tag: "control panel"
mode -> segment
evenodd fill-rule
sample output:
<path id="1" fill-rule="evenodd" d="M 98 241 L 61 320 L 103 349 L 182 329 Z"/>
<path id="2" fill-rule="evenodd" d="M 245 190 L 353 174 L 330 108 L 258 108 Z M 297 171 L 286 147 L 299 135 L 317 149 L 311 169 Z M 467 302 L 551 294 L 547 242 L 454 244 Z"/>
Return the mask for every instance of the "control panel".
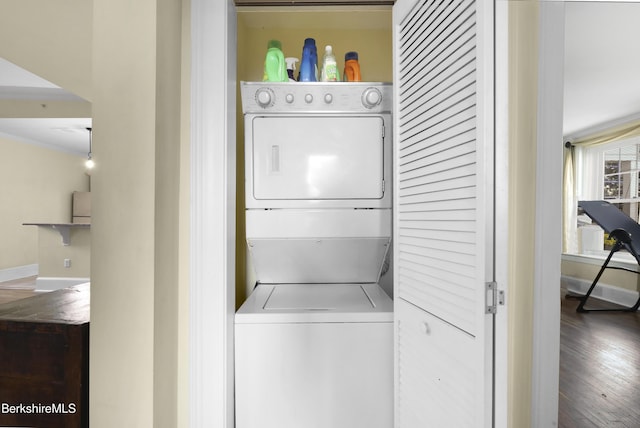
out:
<path id="1" fill-rule="evenodd" d="M 392 108 L 392 87 L 390 83 L 354 82 L 332 82 L 328 83 L 320 82 L 287 82 L 283 83 L 263 82 L 241 82 L 242 105 L 244 113 L 273 112 L 333 112 L 368 112 L 373 113 L 390 112 Z"/>

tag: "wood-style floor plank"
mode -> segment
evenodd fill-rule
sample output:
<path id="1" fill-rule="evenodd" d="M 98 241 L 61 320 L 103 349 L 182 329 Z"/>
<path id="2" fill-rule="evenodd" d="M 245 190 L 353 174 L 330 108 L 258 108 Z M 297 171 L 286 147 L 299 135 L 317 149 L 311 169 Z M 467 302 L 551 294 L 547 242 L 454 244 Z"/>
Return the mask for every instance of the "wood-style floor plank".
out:
<path id="1" fill-rule="evenodd" d="M 603 312 L 579 313 L 575 311 L 579 301 L 562 297 L 560 356 L 559 413 L 559 428 L 566 428 L 635 428 L 640 427 L 640 318 L 639 313 Z M 593 306 L 598 305 L 597 299 L 593 299 Z M 609 308 L 610 304 L 601 303 Z"/>

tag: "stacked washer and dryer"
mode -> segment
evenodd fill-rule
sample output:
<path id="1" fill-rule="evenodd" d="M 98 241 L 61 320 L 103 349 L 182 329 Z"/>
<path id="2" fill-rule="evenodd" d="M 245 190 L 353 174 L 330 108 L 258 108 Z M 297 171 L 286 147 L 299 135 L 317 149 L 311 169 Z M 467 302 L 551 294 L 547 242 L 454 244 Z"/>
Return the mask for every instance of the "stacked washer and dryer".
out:
<path id="1" fill-rule="evenodd" d="M 246 238 L 257 281 L 255 289 L 235 315 L 236 428 L 390 428 L 393 424 L 393 303 L 378 283 L 387 263 L 392 233 L 392 166 L 391 123 L 392 85 L 379 83 L 267 83 L 241 82 L 245 129 Z"/>

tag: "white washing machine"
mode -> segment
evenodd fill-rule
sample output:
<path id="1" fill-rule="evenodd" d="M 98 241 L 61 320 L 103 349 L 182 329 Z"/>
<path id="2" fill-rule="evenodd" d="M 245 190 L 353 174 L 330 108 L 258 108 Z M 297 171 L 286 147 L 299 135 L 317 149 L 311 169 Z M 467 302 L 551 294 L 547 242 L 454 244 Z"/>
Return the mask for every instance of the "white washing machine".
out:
<path id="1" fill-rule="evenodd" d="M 243 83 L 241 87 L 245 117 L 246 229 L 247 242 L 258 285 L 235 315 L 235 354 L 236 428 L 390 428 L 393 424 L 393 303 L 378 284 L 391 243 L 391 85 L 366 83 Z"/>

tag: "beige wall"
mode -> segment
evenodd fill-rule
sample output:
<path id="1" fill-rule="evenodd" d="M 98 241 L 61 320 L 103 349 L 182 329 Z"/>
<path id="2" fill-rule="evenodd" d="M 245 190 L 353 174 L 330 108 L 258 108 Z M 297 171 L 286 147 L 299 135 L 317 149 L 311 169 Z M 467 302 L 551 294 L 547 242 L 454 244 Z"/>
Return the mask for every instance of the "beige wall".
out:
<path id="1" fill-rule="evenodd" d="M 187 350 L 178 348 L 180 323 L 179 312 L 181 289 L 188 285 L 180 281 L 179 258 L 180 229 L 181 146 L 189 143 L 181 140 L 181 64 L 182 2 L 177 0 L 144 0 L 133 2 L 122 0 L 95 0 L 93 4 L 93 149 L 96 166 L 92 179 L 92 285 L 91 302 L 90 423 L 93 428 L 121 426 L 138 427 L 177 427 L 185 423 L 178 424 L 178 355 Z"/>
<path id="2" fill-rule="evenodd" d="M 22 226 L 22 223 L 39 222 L 53 222 L 66 223 L 71 221 L 71 204 L 73 191 L 88 191 L 88 178 L 84 172 L 84 157 L 60 152 L 0 137 L 0 198 L 3 202 L 0 208 L 0 234 L 2 241 L 0 248 L 0 269 L 4 269 L 38 263 L 38 228 L 34 226 Z"/>
<path id="3" fill-rule="evenodd" d="M 0 269 L 39 262 L 38 249 L 38 228 L 18 226 L 25 222 L 71 222 L 71 191 L 89 191 L 88 179 L 84 172 L 84 158 L 2 139 L 0 143 L 0 197 L 8 203 L 3 204 L 0 228 L 4 243 L 0 249 Z M 58 0 L 54 2 L 38 0 L 4 0 L 0 17 L 0 39 L 8 42 L 0 43 L 0 56 L 86 99 L 91 99 L 91 53 L 92 2 L 83 0 Z M 26 118 L 37 117 L 90 117 L 91 107 L 87 100 L 63 101 L 19 100 L 1 99 L 0 104 L 0 117 Z M 46 272 L 55 269 L 48 258 L 40 268 Z M 89 257 L 81 251 L 75 258 Z"/>
<path id="4" fill-rule="evenodd" d="M 2 12 L 0 18 L 0 56 L 87 100 L 91 100 L 91 49 L 92 1 L 82 0 L 2 0 Z"/>
<path id="5" fill-rule="evenodd" d="M 191 191 L 190 180 L 191 174 L 190 165 L 191 161 L 190 142 L 190 123 L 191 45 L 191 5 L 190 0 L 182 0 L 182 67 L 181 82 L 182 88 L 180 150 L 179 157 L 180 161 L 179 174 L 180 185 L 179 196 L 179 221 L 178 264 L 179 268 L 178 279 L 179 286 L 177 298 L 178 302 L 178 334 L 177 343 L 170 345 L 175 347 L 177 354 L 177 377 L 175 389 L 176 397 L 177 427 L 188 426 L 189 416 L 189 375 L 190 371 L 189 338 L 189 326 L 190 274 L 189 270 L 190 264 L 190 239 Z"/>
<path id="6" fill-rule="evenodd" d="M 38 228 L 38 247 L 39 277 L 43 277 L 90 278 L 90 255 L 91 233 L 90 229 L 86 227 L 70 229 L 70 245 L 63 245 L 61 236 L 59 232 L 49 227 L 44 227 L 40 226 Z M 64 267 L 64 259 L 70 259 L 70 268 Z"/>
<path id="7" fill-rule="evenodd" d="M 538 4 L 534 1 L 509 1 L 509 197 L 509 247 L 508 332 L 508 421 L 510 427 L 527 427 L 531 424 L 533 328 L 533 311 L 535 220 L 536 141 L 537 109 L 537 98 Z"/>
<path id="8" fill-rule="evenodd" d="M 92 229 L 92 259 L 97 268 L 92 283 L 92 313 L 91 408 L 92 426 L 170 427 L 186 426 L 188 399 L 188 338 L 186 331 L 188 320 L 188 276 L 185 269 L 178 270 L 178 263 L 188 267 L 187 239 L 189 206 L 188 177 L 188 125 L 188 109 L 180 110 L 182 88 L 188 95 L 188 80 L 182 80 L 180 65 L 189 61 L 188 50 L 181 52 L 182 35 L 188 48 L 189 1 L 160 0 L 156 1 L 5 0 L 0 17 L 0 39 L 12 42 L 0 44 L 0 56 L 88 100 L 93 100 L 94 89 L 98 94 L 94 126 L 94 157 L 98 163 L 94 181 L 94 215 Z M 24 210 L 6 217 L 11 204 L 2 204 L 2 220 L 69 222 L 72 190 L 88 190 L 88 186 L 67 186 L 68 201 L 63 207 L 50 201 L 58 196 L 52 185 L 63 174 L 53 173 L 44 181 L 40 176 L 51 171 L 33 154 L 26 154 L 24 163 L 5 155 L 8 144 L 0 140 L 0 177 L 3 183 L 18 183 L 12 187 L 0 185 L 0 195 L 4 201 L 14 201 Z M 92 105 L 85 101 L 0 100 L 0 117 L 90 117 Z M 21 242 L 29 241 L 29 251 L 17 251 L 15 245 L 7 258 L 0 248 L 0 260 L 12 263 L 34 263 L 37 258 L 38 228 L 19 227 Z M 23 183 L 45 182 L 46 192 L 34 189 L 14 194 Z M 48 206 L 48 212 L 32 205 L 36 200 Z M 46 239 L 56 243 L 56 237 L 46 232 Z M 23 196 L 31 199 L 25 204 L 15 198 Z M 183 30 L 182 10 L 187 11 Z M 180 134 L 181 113 L 185 123 Z M 179 400 L 181 416 L 177 416 Z M 74 171 L 69 165 L 64 171 Z"/>
<path id="9" fill-rule="evenodd" d="M 392 81 L 392 45 L 391 10 L 387 8 L 354 8 L 340 9 L 325 7 L 326 11 L 321 10 L 308 11 L 304 8 L 291 8 L 261 9 L 238 9 L 238 80 L 261 81 L 263 76 L 264 62 L 268 40 L 275 39 L 281 41 L 284 57 L 295 57 L 300 59 L 305 38 L 310 37 L 315 38 L 318 51 L 319 67 L 321 63 L 325 45 L 332 45 L 341 75 L 344 65 L 344 54 L 348 51 L 357 51 L 364 81 L 388 82 Z"/>
<path id="10" fill-rule="evenodd" d="M 618 270 L 606 269 L 598 283 L 611 285 L 633 291 L 637 291 L 640 284 L 640 276 L 634 273 Z M 562 260 L 562 275 L 576 278 L 591 282 L 596 276 L 604 260 L 600 260 L 600 264 L 586 263 L 582 263 L 574 261 Z"/>

